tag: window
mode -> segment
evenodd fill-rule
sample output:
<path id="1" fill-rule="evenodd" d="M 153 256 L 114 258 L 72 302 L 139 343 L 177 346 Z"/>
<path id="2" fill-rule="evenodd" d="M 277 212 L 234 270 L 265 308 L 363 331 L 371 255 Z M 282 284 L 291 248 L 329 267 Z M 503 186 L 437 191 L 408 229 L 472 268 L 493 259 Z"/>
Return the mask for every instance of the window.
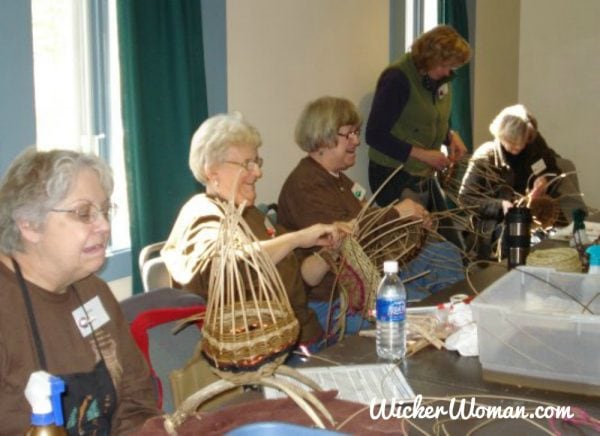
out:
<path id="1" fill-rule="evenodd" d="M 109 248 L 109 256 L 130 248 L 129 223 L 124 165 L 120 100 L 120 90 L 115 0 L 32 0 L 32 16 L 37 147 L 42 149 L 65 148 L 95 153 L 105 159 L 113 169 L 115 181 L 114 201 L 120 208 L 112 221 L 112 236 Z"/>
<path id="2" fill-rule="evenodd" d="M 408 50 L 414 40 L 421 34 L 431 29 L 439 24 L 438 17 L 438 0 L 405 0 L 405 15 L 406 19 L 405 28 L 405 49 Z"/>

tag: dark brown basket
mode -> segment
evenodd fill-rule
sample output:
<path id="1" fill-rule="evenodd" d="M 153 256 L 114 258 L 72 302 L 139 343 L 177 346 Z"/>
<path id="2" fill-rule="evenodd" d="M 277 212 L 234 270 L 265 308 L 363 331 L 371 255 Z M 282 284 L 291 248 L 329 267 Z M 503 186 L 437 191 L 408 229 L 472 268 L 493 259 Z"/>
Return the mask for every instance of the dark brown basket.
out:
<path id="1" fill-rule="evenodd" d="M 529 205 L 533 218 L 533 229 L 540 228 L 545 229 L 553 226 L 559 217 L 560 212 L 560 208 L 557 200 L 546 195 L 529 200 Z"/>

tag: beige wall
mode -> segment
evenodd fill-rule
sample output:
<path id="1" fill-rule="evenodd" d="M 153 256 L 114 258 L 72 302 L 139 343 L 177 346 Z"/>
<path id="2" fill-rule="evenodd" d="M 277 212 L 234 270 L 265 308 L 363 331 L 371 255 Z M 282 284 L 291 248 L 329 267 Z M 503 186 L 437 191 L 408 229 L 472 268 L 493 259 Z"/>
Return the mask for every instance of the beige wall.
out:
<path id="1" fill-rule="evenodd" d="M 600 208 L 600 193 L 598 189 L 598 165 L 600 161 L 600 123 L 598 113 L 600 93 L 600 28 L 597 21 L 600 16 L 600 1 L 594 0 L 567 1 L 563 0 L 523 0 L 521 4 L 521 27 L 519 73 L 519 98 L 537 116 L 540 130 L 552 148 L 565 157 L 573 160 L 577 168 L 582 192 L 588 205 Z"/>
<path id="2" fill-rule="evenodd" d="M 259 129 L 263 137 L 262 155 L 265 159 L 264 178 L 258 185 L 258 202 L 273 202 L 277 200 L 280 186 L 303 154 L 293 141 L 294 126 L 300 111 L 307 102 L 323 95 L 343 96 L 350 99 L 367 115 L 378 75 L 388 62 L 389 44 L 389 0 L 261 0 L 243 1 L 227 0 L 227 35 L 228 107 L 230 111 L 239 110 Z M 363 142 L 355 167 L 348 174 L 368 189 L 366 147 Z"/>
<path id="3" fill-rule="evenodd" d="M 518 98 L 519 40 L 519 8 L 520 0 L 488 0 L 476 2 L 475 51 L 473 59 L 474 66 L 473 101 L 473 142 L 475 148 L 491 138 L 488 127 L 492 119 L 503 107 L 516 103 Z"/>
<path id="4" fill-rule="evenodd" d="M 487 126 L 502 107 L 519 102 L 525 104 L 538 118 L 540 130 L 552 148 L 565 157 L 573 160 L 577 168 L 580 185 L 587 204 L 593 207 L 600 207 L 600 194 L 596 189 L 597 184 L 596 165 L 600 160 L 600 149 L 596 142 L 600 135 L 600 124 L 597 120 L 597 100 L 600 95 L 600 43 L 600 32 L 596 20 L 600 13 L 600 3 L 596 0 L 581 0 L 573 3 L 563 0 L 487 0 L 476 2 L 476 35 L 474 83 L 474 143 L 478 145 L 490 138 Z"/>
<path id="5" fill-rule="evenodd" d="M 326 94 L 348 97 L 358 104 L 363 115 L 367 116 L 377 76 L 388 62 L 389 40 L 389 0 L 263 0 L 241 1 L 227 0 L 228 109 L 242 111 L 262 132 L 264 143 L 261 153 L 266 159 L 265 176 L 258 186 L 260 203 L 276 201 L 280 185 L 303 153 L 293 143 L 293 130 L 297 116 L 307 101 Z M 473 130 L 475 147 L 489 139 L 488 125 L 501 108 L 519 102 L 526 104 L 538 117 L 540 129 L 552 147 L 575 162 L 586 201 L 593 206 L 600 206 L 600 194 L 595 192 L 595 164 L 600 161 L 600 150 L 594 142 L 600 135 L 600 122 L 596 121 L 596 100 L 600 94 L 600 77 L 597 73 L 600 61 L 600 33 L 595 22 L 600 13 L 600 1 L 594 0 L 487 0 L 475 2 L 475 51 L 473 59 Z M 368 188 L 366 146 L 362 146 L 356 166 L 348 173 Z"/>

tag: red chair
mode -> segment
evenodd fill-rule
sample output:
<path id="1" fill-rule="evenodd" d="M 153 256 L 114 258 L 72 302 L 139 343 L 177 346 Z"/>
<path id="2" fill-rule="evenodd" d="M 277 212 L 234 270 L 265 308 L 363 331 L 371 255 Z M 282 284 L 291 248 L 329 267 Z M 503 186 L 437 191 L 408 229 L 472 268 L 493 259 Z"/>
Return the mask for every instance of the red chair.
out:
<path id="1" fill-rule="evenodd" d="M 170 372 L 175 369 L 182 367 L 192 355 L 197 344 L 201 337 L 200 332 L 202 321 L 197 322 L 195 327 L 191 326 L 174 336 L 172 330 L 178 321 L 205 312 L 204 302 L 202 298 L 185 291 L 168 288 L 164 288 L 148 293 L 138 294 L 123 301 L 121 305 L 126 318 L 130 324 L 130 330 L 134 339 L 147 361 L 156 384 L 158 407 L 168 412 L 172 411 L 172 398 L 169 383 L 163 385 L 162 380 L 167 379 Z M 168 396 L 163 394 L 168 390 Z"/>

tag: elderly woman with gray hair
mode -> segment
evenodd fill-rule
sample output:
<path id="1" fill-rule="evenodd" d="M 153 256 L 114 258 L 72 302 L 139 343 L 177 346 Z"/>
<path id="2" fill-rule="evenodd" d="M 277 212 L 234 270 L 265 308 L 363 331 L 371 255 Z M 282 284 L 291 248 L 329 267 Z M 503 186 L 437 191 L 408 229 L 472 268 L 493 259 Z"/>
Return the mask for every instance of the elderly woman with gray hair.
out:
<path id="1" fill-rule="evenodd" d="M 32 146 L 15 159 L 0 185 L 0 434 L 24 434 L 28 428 L 32 411 L 24 396 L 24 390 L 32 373 L 43 370 L 63 379 L 67 389 L 61 400 L 68 434 L 127 434 L 140 428 L 147 419 L 158 414 L 150 370 L 132 338 L 118 303 L 105 282 L 93 275 L 104 263 L 110 232 L 110 217 L 115 208 L 110 201 L 113 185 L 112 175 L 107 165 L 97 157 L 66 150 L 38 152 Z"/>
<path id="2" fill-rule="evenodd" d="M 479 235 L 477 243 L 478 257 L 485 258 L 490 257 L 493 243 L 499 231 L 498 226 L 503 220 L 506 213 L 520 197 L 527 195 L 532 199 L 545 195 L 558 199 L 566 221 L 570 218 L 574 209 L 580 208 L 585 210 L 586 208 L 571 177 L 567 177 L 555 183 L 549 184 L 552 178 L 562 173 L 558 161 L 559 157 L 554 150 L 550 148 L 538 130 L 537 120 L 521 103 L 503 108 L 488 127 L 494 139 L 479 146 L 470 159 L 459 193 L 459 203 L 464 206 L 477 206 L 475 225 Z"/>
<path id="3" fill-rule="evenodd" d="M 331 248 L 338 246 L 341 235 L 338 226 L 317 224 L 301 231 L 286 233 L 282 227 L 275 224 L 255 206 L 256 194 L 255 184 L 262 176 L 262 158 L 258 155 L 261 139 L 259 132 L 238 113 L 213 116 L 203 123 L 192 137 L 189 164 L 195 178 L 206 186 L 206 192 L 192 197 L 182 208 L 161 254 L 166 264 L 175 286 L 183 288 L 207 298 L 208 292 L 209 269 L 199 270 L 198 259 L 217 238 L 223 213 L 215 200 L 233 201 L 237 205 L 245 205 L 242 216 L 266 252 L 276 265 L 301 328 L 300 344 L 316 346 L 322 338 L 323 332 L 313 311 L 308 308 L 304 284 L 314 285 L 319 282 L 330 268 L 325 261 L 315 256 L 308 257 L 301 262 L 294 254 L 294 249 L 316 246 Z M 189 240 L 194 240 L 191 248 Z"/>

